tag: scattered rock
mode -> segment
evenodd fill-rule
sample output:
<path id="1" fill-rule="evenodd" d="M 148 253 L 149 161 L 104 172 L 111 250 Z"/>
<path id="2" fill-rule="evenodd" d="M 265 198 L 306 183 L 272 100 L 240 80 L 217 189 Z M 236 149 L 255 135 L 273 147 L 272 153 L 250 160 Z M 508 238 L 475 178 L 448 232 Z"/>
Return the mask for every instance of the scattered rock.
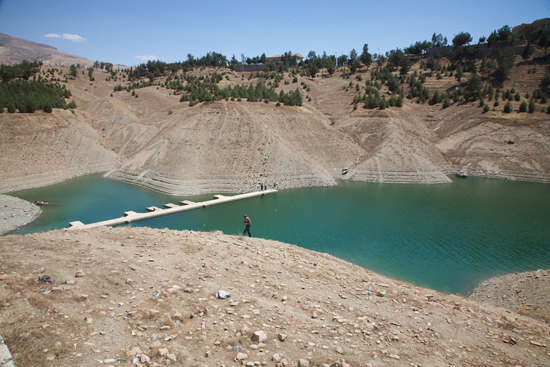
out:
<path id="1" fill-rule="evenodd" d="M 263 331 L 256 331 L 252 336 L 252 341 L 257 342 L 262 342 L 267 339 L 267 336 L 265 332 Z"/>
<path id="2" fill-rule="evenodd" d="M 244 353 L 240 352 L 239 352 L 235 358 L 236 363 L 237 362 L 239 361 L 246 360 L 248 357 L 248 355 Z"/>

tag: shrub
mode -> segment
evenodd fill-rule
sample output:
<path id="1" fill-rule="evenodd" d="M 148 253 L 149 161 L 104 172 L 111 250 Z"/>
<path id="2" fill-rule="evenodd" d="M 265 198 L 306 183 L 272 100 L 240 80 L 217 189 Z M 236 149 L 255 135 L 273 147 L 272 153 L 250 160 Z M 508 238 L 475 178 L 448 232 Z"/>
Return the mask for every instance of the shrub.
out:
<path id="1" fill-rule="evenodd" d="M 526 101 L 524 101 L 520 104 L 519 111 L 520 112 L 526 112 L 527 110 L 527 105 Z"/>
<path id="2" fill-rule="evenodd" d="M 431 105 L 441 103 L 442 99 L 442 98 L 437 90 L 436 90 L 430 102 Z"/>
<path id="3" fill-rule="evenodd" d="M 528 112 L 530 113 L 534 113 L 536 108 L 535 104 L 533 100 L 532 99 L 529 103 L 528 108 Z"/>
<path id="4" fill-rule="evenodd" d="M 507 113 L 511 113 L 513 111 L 513 107 L 511 103 L 509 102 L 507 102 L 503 109 L 504 112 Z"/>
<path id="5" fill-rule="evenodd" d="M 397 107 L 403 107 L 403 101 L 404 103 L 403 97 L 399 96 L 396 100 L 396 103 L 395 103 Z"/>
<path id="6" fill-rule="evenodd" d="M 279 103 L 278 101 L 276 104 L 277 107 L 280 107 L 281 105 L 280 101 Z"/>

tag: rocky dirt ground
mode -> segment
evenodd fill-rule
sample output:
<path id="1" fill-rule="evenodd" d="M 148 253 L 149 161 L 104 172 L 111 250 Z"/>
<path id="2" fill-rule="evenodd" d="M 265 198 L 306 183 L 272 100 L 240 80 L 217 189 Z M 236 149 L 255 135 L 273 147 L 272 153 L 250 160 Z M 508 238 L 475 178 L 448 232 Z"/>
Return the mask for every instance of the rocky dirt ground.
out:
<path id="1" fill-rule="evenodd" d="M 61 230 L 38 234 L 0 237 L 0 308 L 0 329 L 13 354 L 17 366 L 107 366 L 126 365 L 133 361 L 142 366 L 174 365 L 203 366 L 338 366 L 550 366 L 550 327 L 546 323 L 467 298 L 435 292 L 384 277 L 327 255 L 272 241 L 229 236 L 218 233 L 202 233 L 141 228 L 103 228 L 83 231 Z M 46 274 L 54 280 L 50 285 L 37 279 Z M 216 297 L 221 289 L 232 296 L 225 299 Z M 379 291 L 387 292 L 384 297 L 375 295 Z"/>
<path id="2" fill-rule="evenodd" d="M 487 280 L 478 285 L 468 296 L 474 299 L 510 309 L 514 311 L 550 322 L 550 271 L 541 269 L 535 272 L 515 273 L 493 278 Z"/>

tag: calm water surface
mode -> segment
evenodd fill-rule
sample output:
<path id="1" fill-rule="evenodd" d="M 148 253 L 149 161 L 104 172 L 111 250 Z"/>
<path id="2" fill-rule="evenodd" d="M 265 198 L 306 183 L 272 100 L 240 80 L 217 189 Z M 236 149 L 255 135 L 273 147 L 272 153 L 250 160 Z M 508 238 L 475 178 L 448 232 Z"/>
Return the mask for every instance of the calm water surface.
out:
<path id="1" fill-rule="evenodd" d="M 550 185 L 478 178 L 456 179 L 453 183 L 441 185 L 408 185 L 342 182 L 336 187 L 285 190 L 269 195 L 132 223 L 131 226 L 209 231 L 218 230 L 234 235 L 241 233 L 243 213 L 252 218 L 251 232 L 253 236 L 277 240 L 317 251 L 328 253 L 385 275 L 444 292 L 466 294 L 482 279 L 506 273 L 550 268 Z M 212 195 L 189 198 L 172 197 L 92 175 L 49 187 L 18 192 L 12 195 L 31 201 L 48 200 L 50 204 L 36 221 L 12 233 L 23 234 L 67 227 L 69 222 L 77 220 L 86 223 L 121 217 L 124 211 L 145 212 L 145 206 L 159 206 L 185 199 L 196 201 L 212 199 Z"/>

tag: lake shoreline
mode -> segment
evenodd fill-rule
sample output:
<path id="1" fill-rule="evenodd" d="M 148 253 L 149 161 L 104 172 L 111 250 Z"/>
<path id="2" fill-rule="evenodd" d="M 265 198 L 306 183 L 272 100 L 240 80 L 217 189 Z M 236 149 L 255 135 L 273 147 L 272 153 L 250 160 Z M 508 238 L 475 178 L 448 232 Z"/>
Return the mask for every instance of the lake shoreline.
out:
<path id="1" fill-rule="evenodd" d="M 0 235 L 3 235 L 23 226 L 24 226 L 38 218 L 42 211 L 39 206 L 22 199 L 10 195 L 0 194 Z"/>
<path id="2" fill-rule="evenodd" d="M 33 215 L 29 215 L 23 211 L 17 215 L 18 206 L 16 204 L 12 204 L 12 205 L 14 211 L 13 216 L 11 215 L 6 218 L 6 222 L 9 221 L 10 225 L 0 233 L 4 234 L 8 233 L 19 227 L 29 223 L 33 220 L 38 217 L 39 213 L 33 213 Z M 433 289 L 437 289 L 444 292 L 460 294 L 466 295 L 470 293 L 472 289 L 475 289 L 475 287 L 479 286 L 480 282 L 476 281 L 469 283 L 472 286 L 467 289 L 457 290 L 451 290 L 440 287 L 432 285 L 427 284 L 422 282 L 417 282 L 417 284 L 423 284 L 429 288 Z M 228 232 L 226 227 L 225 229 L 219 225 L 212 226 L 206 231 L 210 230 L 214 230 L 216 229 L 221 230 L 225 233 L 236 233 L 234 232 Z M 42 196 L 48 196 L 41 193 L 37 194 L 39 195 L 21 196 L 29 200 L 35 201 L 35 196 L 38 198 L 42 198 Z M 112 189 L 116 193 L 116 189 L 110 186 L 102 188 L 102 192 L 111 192 Z M 26 202 L 28 207 L 40 210 L 39 206 Z M 407 279 L 406 273 L 399 275 L 395 274 L 395 278 Z M 287 238 L 282 240 L 282 242 L 295 243 L 302 243 L 300 242 L 296 242 Z M 125 205 L 120 206 L 118 207 L 122 207 L 127 210 L 132 210 L 136 211 L 136 208 L 130 208 Z M 363 264 L 362 266 L 368 269 L 376 269 L 376 267 L 369 266 L 368 264 Z M 23 229 L 23 232 L 28 231 L 32 232 L 33 227 L 29 227 L 31 228 Z M 457 182 L 466 183 L 470 181 L 457 180 L 453 178 Z M 344 181 L 341 183 L 345 186 L 349 186 L 351 183 L 346 184 L 345 182 L 350 182 L 348 181 Z M 396 188 L 405 186 L 409 185 L 391 185 Z M 279 238 L 281 241 L 280 237 L 275 237 L 267 235 L 267 237 L 266 238 Z M 169 201 L 162 201 L 157 203 L 156 205 L 168 202 Z M 107 182 L 118 182 L 115 180 L 105 180 Z M 116 217 L 119 217 L 121 212 L 117 212 Z M 542 264 L 538 265 L 543 268 L 547 268 Z M 64 195 L 67 193 L 66 189 L 63 189 Z M 100 174 L 96 174 L 97 178 L 101 180 L 99 177 Z M 77 183 L 76 186 L 80 187 L 81 183 Z M 144 189 L 143 191 L 149 192 L 151 190 Z M 55 196 L 49 199 L 51 199 L 55 201 Z M 205 229 L 195 228 L 197 230 L 203 230 Z M 531 269 L 537 269 L 537 267 L 531 267 Z M 490 277 L 483 280 L 491 279 L 493 277 Z M 423 186 L 433 186 L 431 185 L 420 185 Z M 264 232 L 264 235 L 259 236 L 265 237 L 266 235 Z M 177 229 L 169 226 L 169 225 L 167 226 L 173 229 Z M 190 229 L 194 227 L 185 227 Z M 85 207 L 85 205 L 81 205 L 81 207 Z M 140 212 L 139 208 L 136 212 Z M 305 188 L 304 189 L 309 191 L 309 189 Z M 44 197 L 44 199 L 48 199 L 47 197 Z M 472 185 L 473 183 L 476 181 L 472 181 Z M 422 191 L 426 191 L 423 188 Z M 16 199 L 22 201 L 22 199 Z M 280 228 L 279 226 L 274 228 Z M 444 284 L 450 284 L 449 282 Z M 58 228 L 63 228 L 61 227 L 55 227 Z M 14 234 L 18 233 L 16 231 Z M 102 175 L 104 179 L 105 177 Z M 112 217 L 106 218 L 108 219 Z M 151 224 L 147 224 L 148 226 Z M 1 226 L 0 230 L 2 230 Z M 94 178 L 91 179 L 95 180 Z M 133 186 L 137 185 L 130 185 Z M 149 201 L 146 202 L 149 203 Z M 145 208 L 145 206 L 142 207 Z M 79 217 L 75 216 L 77 218 Z"/>

